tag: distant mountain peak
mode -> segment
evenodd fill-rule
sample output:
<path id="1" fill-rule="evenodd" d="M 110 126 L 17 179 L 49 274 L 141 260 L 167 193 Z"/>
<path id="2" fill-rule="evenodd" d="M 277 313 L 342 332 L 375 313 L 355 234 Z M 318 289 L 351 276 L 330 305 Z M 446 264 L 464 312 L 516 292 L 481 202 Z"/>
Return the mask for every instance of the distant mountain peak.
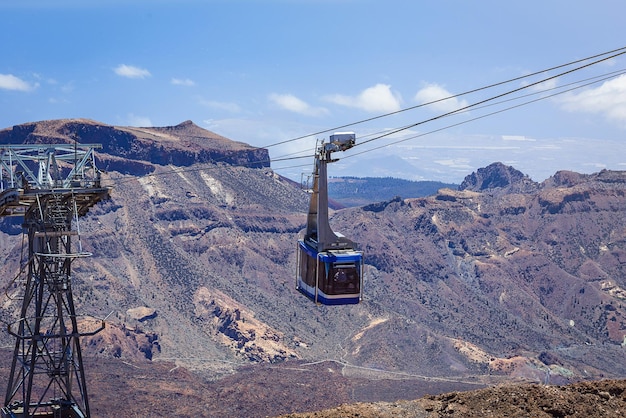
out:
<path id="1" fill-rule="evenodd" d="M 499 162 L 495 162 L 484 168 L 480 168 L 475 172 L 465 177 L 464 181 L 460 185 L 459 190 L 483 191 L 493 189 L 507 189 L 513 186 L 536 186 L 536 184 L 526 175 L 512 167 Z"/>

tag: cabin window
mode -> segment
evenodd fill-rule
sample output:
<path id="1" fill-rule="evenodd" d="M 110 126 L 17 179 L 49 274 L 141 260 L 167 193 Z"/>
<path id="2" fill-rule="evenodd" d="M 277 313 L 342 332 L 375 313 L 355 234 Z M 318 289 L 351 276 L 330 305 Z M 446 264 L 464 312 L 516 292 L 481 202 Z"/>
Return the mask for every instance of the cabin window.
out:
<path id="1" fill-rule="evenodd" d="M 352 262 L 347 263 L 343 262 L 337 262 L 335 263 L 327 263 L 324 270 L 325 276 L 321 278 L 320 287 L 323 292 L 330 295 L 333 294 L 337 295 L 342 294 L 356 294 L 360 293 L 360 285 L 359 268 L 358 263 Z"/>
<path id="2" fill-rule="evenodd" d="M 300 264 L 300 276 L 305 283 L 309 286 L 315 287 L 316 285 L 315 275 L 316 269 L 316 258 L 311 256 L 306 252 L 302 249 L 300 249 L 301 255 L 301 260 L 307 260 L 303 263 L 302 261 Z"/>

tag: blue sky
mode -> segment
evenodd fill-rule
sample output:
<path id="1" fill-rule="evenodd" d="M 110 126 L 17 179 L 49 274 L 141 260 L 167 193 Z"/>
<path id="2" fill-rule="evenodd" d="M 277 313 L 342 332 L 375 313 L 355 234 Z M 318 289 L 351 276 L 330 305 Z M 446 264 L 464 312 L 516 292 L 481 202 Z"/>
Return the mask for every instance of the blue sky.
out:
<path id="1" fill-rule="evenodd" d="M 328 134 L 308 135 L 503 81 L 626 46 L 626 4 L 623 0 L 591 1 L 531 0 L 523 2 L 442 0 L 438 1 L 370 0 L 1 0 L 0 51 L 0 129 L 32 121 L 65 118 L 88 118 L 115 126 L 170 126 L 188 120 L 231 139 L 261 147 L 301 137 L 305 138 L 269 148 L 273 159 L 312 154 L 316 141 L 328 138 Z M 474 170 L 500 160 L 541 181 L 561 169 L 590 173 L 604 168 L 626 170 L 626 75 L 626 54 L 512 95 L 535 94 L 528 97 L 428 122 L 354 148 L 328 170 L 331 175 L 383 176 L 459 182 Z M 387 130 L 414 124 L 557 74 L 559 70 L 342 129 L 357 132 L 357 141 L 364 142 Z M 278 173 L 295 178 L 311 169 L 311 157 L 272 163 Z M 551 98 L 545 98 L 559 87 L 612 73 L 613 77 Z M 486 115 L 542 96 L 544 100 L 490 116 Z"/>

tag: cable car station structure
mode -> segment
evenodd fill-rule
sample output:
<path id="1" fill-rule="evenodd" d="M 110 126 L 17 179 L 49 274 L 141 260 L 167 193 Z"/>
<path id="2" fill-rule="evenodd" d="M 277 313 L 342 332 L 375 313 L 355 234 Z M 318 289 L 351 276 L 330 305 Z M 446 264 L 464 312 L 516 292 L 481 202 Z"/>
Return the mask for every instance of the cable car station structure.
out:
<path id="1" fill-rule="evenodd" d="M 351 132 L 330 134 L 329 143 L 322 143 L 316 153 L 312 190 L 305 234 L 303 239 L 298 240 L 296 286 L 299 291 L 317 303 L 328 305 L 356 304 L 360 302 L 362 294 L 363 262 L 363 255 L 361 251 L 357 251 L 355 243 L 341 234 L 333 231 L 330 226 L 328 216 L 328 193 L 327 164 L 338 160 L 331 157 L 332 152 L 350 150 L 355 144 L 355 134 Z"/>
<path id="2" fill-rule="evenodd" d="M 88 398 L 80 344 L 80 337 L 94 334 L 104 329 L 104 320 L 92 326 L 79 321 L 75 309 L 72 291 L 72 261 L 92 255 L 82 250 L 78 220 L 96 203 L 109 197 L 109 189 L 100 185 L 100 173 L 96 168 L 94 150 L 98 145 L 64 144 L 60 145 L 0 145 L 0 216 L 17 216 L 23 218 L 23 228 L 28 237 L 28 259 L 22 261 L 22 269 L 12 284 L 17 290 L 21 304 L 18 320 L 8 326 L 8 331 L 15 339 L 12 363 L 4 404 L 0 411 L 1 418 L 51 417 L 68 418 L 85 418 L 90 416 Z"/>

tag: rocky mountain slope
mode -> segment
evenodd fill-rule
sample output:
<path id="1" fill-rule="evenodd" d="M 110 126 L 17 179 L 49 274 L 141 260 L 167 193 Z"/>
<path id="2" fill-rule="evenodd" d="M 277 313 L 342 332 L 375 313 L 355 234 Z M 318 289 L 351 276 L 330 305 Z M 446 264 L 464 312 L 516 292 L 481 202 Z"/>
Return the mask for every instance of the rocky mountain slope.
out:
<path id="1" fill-rule="evenodd" d="M 27 123 L 0 131 L 0 143 L 73 143 L 103 143 L 97 157 L 106 170 L 102 182 L 112 187 L 111 199 L 96 206 L 80 223 L 82 246 L 95 256 L 74 263 L 73 284 L 78 313 L 107 319 L 107 330 L 84 341 L 86 356 L 155 367 L 154 371 L 177 368 L 202 382 L 222 382 L 232 389 L 223 398 L 235 403 L 249 390 L 241 367 L 265 380 L 272 369 L 284 372 L 280 408 L 262 410 L 263 416 L 318 409 L 352 401 L 390 401 L 511 381 L 561 384 L 580 380 L 626 377 L 624 357 L 626 278 L 626 172 L 604 171 L 590 175 L 562 172 L 539 184 L 511 167 L 496 163 L 469 175 L 458 190 L 443 189 L 431 197 L 393 200 L 333 212 L 332 227 L 361 244 L 366 259 L 365 298 L 360 305 L 330 307 L 316 306 L 295 291 L 295 242 L 304 227 L 309 195 L 268 167 L 267 152 L 222 138 L 189 122 L 166 128 L 114 127 L 80 119 Z M 9 284 L 19 268 L 22 239 L 17 221 L 5 218 L 0 226 L 3 264 L 0 270 L 0 283 L 10 296 L 15 290 Z M 0 316 L 4 322 L 14 321 L 19 300 L 4 298 Z M 146 396 L 158 379 L 147 379 L 133 389 Z M 349 389 L 330 397 L 325 386 L 330 381 Z M 11 346 L 12 339 L 0 332 L 2 346 Z M 333 364 L 313 371 L 304 364 Z M 195 393 L 201 403 L 208 391 Z"/>
<path id="2" fill-rule="evenodd" d="M 406 401 L 352 404 L 317 412 L 285 415 L 281 418 L 438 418 L 442 417 L 459 418 L 486 418 L 519 417 L 547 418 L 560 417 L 580 418 L 623 417 L 626 413 L 626 380 L 609 380 L 597 382 L 585 382 L 562 386 L 556 386 L 529 384 L 521 385 L 507 385 L 474 391 L 449 393 L 435 396 L 429 396 L 413 401 Z"/>

